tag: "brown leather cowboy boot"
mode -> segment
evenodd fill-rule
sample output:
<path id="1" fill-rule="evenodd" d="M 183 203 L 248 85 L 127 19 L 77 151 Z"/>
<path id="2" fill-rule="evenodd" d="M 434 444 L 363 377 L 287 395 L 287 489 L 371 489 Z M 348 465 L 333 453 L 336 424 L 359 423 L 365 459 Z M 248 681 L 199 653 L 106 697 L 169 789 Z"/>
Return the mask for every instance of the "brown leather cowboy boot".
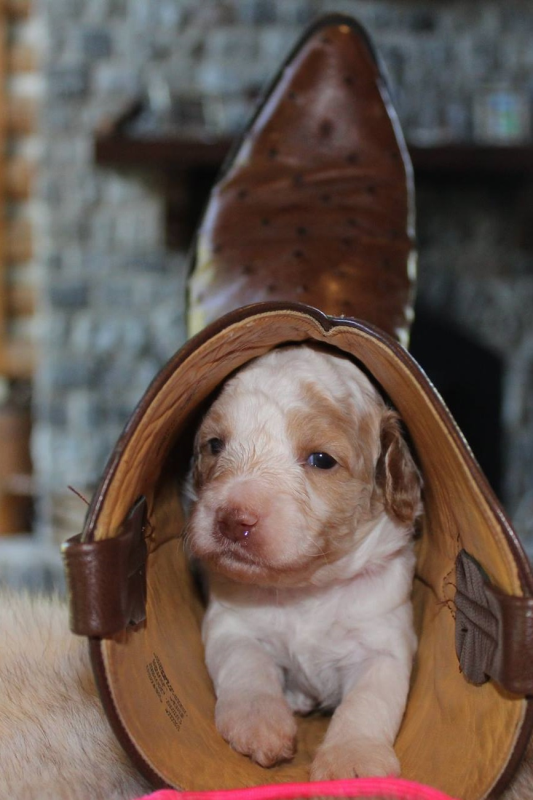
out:
<path id="1" fill-rule="evenodd" d="M 200 228 L 190 289 L 189 333 L 194 333 L 230 310 L 259 301 L 288 300 L 304 302 L 332 316 L 351 316 L 370 322 L 407 344 L 411 316 L 415 267 L 412 169 L 399 125 L 377 57 L 363 29 L 352 18 L 335 15 L 323 18 L 308 31 L 289 56 L 215 186 Z"/>

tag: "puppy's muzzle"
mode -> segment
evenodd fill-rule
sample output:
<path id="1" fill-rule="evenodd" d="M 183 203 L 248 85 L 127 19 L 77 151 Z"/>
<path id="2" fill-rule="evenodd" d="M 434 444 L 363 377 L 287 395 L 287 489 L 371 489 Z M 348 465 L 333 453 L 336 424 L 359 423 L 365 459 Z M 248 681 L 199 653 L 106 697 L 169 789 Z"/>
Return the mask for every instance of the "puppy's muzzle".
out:
<path id="1" fill-rule="evenodd" d="M 240 544 L 244 544 L 248 542 L 258 522 L 259 518 L 254 512 L 240 508 L 232 507 L 231 508 L 219 509 L 216 515 L 216 530 L 219 535 L 232 542 Z"/>

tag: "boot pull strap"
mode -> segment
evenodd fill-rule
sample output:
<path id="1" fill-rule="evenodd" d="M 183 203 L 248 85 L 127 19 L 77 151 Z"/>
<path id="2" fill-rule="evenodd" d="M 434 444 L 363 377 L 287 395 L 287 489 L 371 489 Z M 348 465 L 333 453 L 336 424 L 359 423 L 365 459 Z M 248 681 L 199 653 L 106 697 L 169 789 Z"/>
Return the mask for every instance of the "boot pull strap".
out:
<path id="1" fill-rule="evenodd" d="M 463 549 L 456 558 L 456 650 L 462 672 L 469 681 L 478 686 L 492 678 L 509 692 L 519 695 L 533 695 L 533 598 L 507 595 L 495 588 L 478 562 Z"/>
<path id="2" fill-rule="evenodd" d="M 82 533 L 72 537 L 62 545 L 62 555 L 65 567 L 70 609 L 70 627 L 73 632 L 80 635 L 103 638 L 111 636 L 125 629 L 128 625 L 141 623 L 146 618 L 146 570 L 147 550 L 145 538 L 147 500 L 142 496 L 136 502 L 125 520 L 120 533 L 115 537 L 96 541 L 84 542 Z"/>

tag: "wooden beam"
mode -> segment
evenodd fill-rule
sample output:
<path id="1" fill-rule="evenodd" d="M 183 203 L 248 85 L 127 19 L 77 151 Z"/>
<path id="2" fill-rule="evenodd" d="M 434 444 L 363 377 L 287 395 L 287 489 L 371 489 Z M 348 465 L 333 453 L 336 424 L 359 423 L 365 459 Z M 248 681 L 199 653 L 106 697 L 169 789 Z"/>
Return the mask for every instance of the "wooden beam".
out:
<path id="1" fill-rule="evenodd" d="M 33 72 L 37 66 L 36 50 L 26 43 L 9 43 L 8 30 L 14 21 L 27 19 L 31 9 L 31 0 L 0 0 L 0 374 L 10 379 L 32 379 L 35 367 L 35 353 L 33 344 L 25 339 L 10 337 L 8 331 L 9 320 L 32 315 L 35 310 L 35 296 L 32 288 L 25 284 L 9 285 L 7 271 L 9 266 L 28 261 L 33 255 L 32 231 L 30 221 L 24 218 L 6 220 L 6 199 L 24 201 L 30 196 L 34 177 L 34 166 L 23 157 L 15 157 L 8 160 L 6 143 L 9 136 L 23 136 L 34 132 L 37 124 L 38 102 L 33 98 L 9 96 L 6 87 L 7 75 Z"/>
<path id="2" fill-rule="evenodd" d="M 36 171 L 35 165 L 26 158 L 21 156 L 8 159 L 5 164 L 5 192 L 8 199 L 20 201 L 28 199 L 32 193 Z"/>
<path id="3" fill-rule="evenodd" d="M 183 138 L 178 136 L 137 138 L 120 133 L 98 134 L 95 140 L 95 159 L 98 164 L 105 165 L 124 166 L 133 165 L 150 170 L 176 168 L 181 170 L 202 167 L 219 168 L 230 148 L 232 140 L 226 137 Z"/>
<path id="4" fill-rule="evenodd" d="M 31 223 L 28 219 L 22 219 L 9 222 L 5 225 L 5 258 L 7 264 L 19 264 L 29 261 L 33 255 L 33 243 Z M 6 282 L 4 277 L 4 287 Z"/>
<path id="5" fill-rule="evenodd" d="M 8 73 L 12 74 L 29 73 L 36 71 L 38 64 L 37 54 L 34 46 L 23 42 L 16 43 L 7 48 L 6 57 L 6 64 Z"/>
<path id="6" fill-rule="evenodd" d="M 94 142 L 94 151 L 96 164 L 119 167 L 128 166 L 154 171 L 178 170 L 179 174 L 200 168 L 219 168 L 236 140 L 232 137 L 212 135 L 182 135 L 177 127 L 174 132 L 155 133 L 150 136 L 137 136 L 127 128 L 143 110 L 143 104 L 139 100 L 119 112 L 114 120 L 108 119 L 98 128 Z M 503 176 L 519 179 L 533 175 L 533 144 L 527 143 L 513 145 L 451 144 L 433 145 L 425 147 L 412 145 L 408 147 L 416 175 L 443 178 L 458 178 L 462 176 L 497 179 Z"/>
<path id="7" fill-rule="evenodd" d="M 21 284 L 19 285 L 12 285 L 8 287 L 7 294 L 7 310 L 10 317 L 16 317 L 33 316 L 36 310 L 36 299 L 34 287 L 27 285 Z"/>
<path id="8" fill-rule="evenodd" d="M 0 14 L 0 347 L 3 348 L 7 332 L 7 307 L 6 288 L 7 282 L 5 248 L 5 170 L 7 126 L 6 81 L 5 82 L 6 68 L 5 56 L 7 37 L 7 23 L 4 5 Z M 0 375 L 4 370 L 0 369 Z"/>
<path id="9" fill-rule="evenodd" d="M 34 133 L 37 126 L 38 103 L 34 98 L 20 97 L 10 97 L 5 100 L 6 114 L 7 132 L 12 135 L 26 135 Z"/>
<path id="10" fill-rule="evenodd" d="M 3 5 L 3 13 L 9 18 L 13 20 L 23 20 L 28 18 L 32 10 L 32 4 L 31 0 L 4 0 Z"/>
<path id="11" fill-rule="evenodd" d="M 36 358 L 35 348 L 30 342 L 24 341 L 13 341 L 6 340 L 0 346 L 0 374 L 10 379 L 27 380 L 32 378 L 35 370 Z"/>

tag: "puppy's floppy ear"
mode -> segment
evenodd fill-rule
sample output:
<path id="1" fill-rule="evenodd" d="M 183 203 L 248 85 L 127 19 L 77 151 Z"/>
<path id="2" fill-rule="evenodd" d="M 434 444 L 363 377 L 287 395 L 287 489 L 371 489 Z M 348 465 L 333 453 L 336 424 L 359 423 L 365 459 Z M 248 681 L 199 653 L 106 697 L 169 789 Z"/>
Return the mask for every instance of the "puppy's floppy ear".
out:
<path id="1" fill-rule="evenodd" d="M 384 412 L 381 422 L 380 437 L 381 450 L 376 467 L 376 482 L 382 494 L 386 513 L 392 518 L 404 526 L 412 526 L 416 518 L 421 511 L 421 495 L 422 479 L 402 434 L 399 418 L 396 412 L 389 409 Z"/>

